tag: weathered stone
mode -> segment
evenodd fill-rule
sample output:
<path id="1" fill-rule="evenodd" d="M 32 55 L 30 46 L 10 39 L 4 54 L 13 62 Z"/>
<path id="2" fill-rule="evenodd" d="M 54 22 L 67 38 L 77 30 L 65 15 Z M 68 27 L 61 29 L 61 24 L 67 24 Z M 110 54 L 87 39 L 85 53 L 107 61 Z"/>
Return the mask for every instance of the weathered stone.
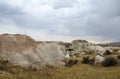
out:
<path id="1" fill-rule="evenodd" d="M 39 42 L 39 43 L 34 40 L 30 37 L 25 35 L 15 34 L 2 34 L 4 35 L 0 35 L 0 59 L 3 60 L 7 60 L 12 63 L 16 65 L 25 66 L 31 66 L 39 68 L 48 64 L 49 65 L 58 66 L 60 65 L 56 64 L 62 61 L 64 56 L 61 50 L 60 51 L 60 46 L 55 43 L 51 43 Z"/>

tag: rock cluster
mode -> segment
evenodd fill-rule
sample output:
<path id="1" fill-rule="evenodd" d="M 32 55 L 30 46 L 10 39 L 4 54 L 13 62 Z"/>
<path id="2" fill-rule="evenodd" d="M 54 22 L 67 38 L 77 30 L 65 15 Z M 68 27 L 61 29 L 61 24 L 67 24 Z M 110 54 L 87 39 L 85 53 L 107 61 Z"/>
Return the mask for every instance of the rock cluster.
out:
<path id="1" fill-rule="evenodd" d="M 73 40 L 70 44 L 69 42 L 66 48 L 67 49 L 66 53 L 67 51 L 67 56 L 69 52 L 70 56 L 78 56 L 82 54 L 89 54 L 102 53 L 104 50 L 105 52 L 104 48 L 96 44 L 91 43 L 85 40 Z"/>
<path id="2" fill-rule="evenodd" d="M 85 40 L 74 40 L 70 43 L 66 43 L 57 41 L 36 41 L 30 37 L 26 35 L 16 34 L 3 34 L 1 35 L 0 36 L 0 60 L 6 60 L 14 64 L 15 65 L 28 66 L 26 67 L 31 66 L 36 68 L 40 68 L 46 65 L 60 66 L 64 66 L 65 64 L 64 60 L 65 58 L 69 58 L 75 56 L 75 57 L 80 55 L 83 54 L 88 54 L 99 53 L 103 54 L 104 51 L 105 53 L 105 49 L 101 46 L 91 43 Z"/>

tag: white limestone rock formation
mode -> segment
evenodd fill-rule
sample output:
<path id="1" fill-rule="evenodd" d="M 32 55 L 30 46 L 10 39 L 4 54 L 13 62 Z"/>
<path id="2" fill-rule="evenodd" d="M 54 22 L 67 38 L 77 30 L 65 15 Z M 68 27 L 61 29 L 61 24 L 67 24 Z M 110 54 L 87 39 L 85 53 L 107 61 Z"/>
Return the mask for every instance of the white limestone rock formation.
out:
<path id="1" fill-rule="evenodd" d="M 63 66 L 64 64 L 63 60 L 62 62 L 64 56 L 63 55 L 62 51 L 61 51 L 59 46 L 57 44 L 49 43 L 50 44 L 46 43 L 39 43 L 34 40 L 30 37 L 25 35 L 15 34 L 2 34 L 4 35 L 0 35 L 0 60 L 6 60 L 14 64 L 15 65 L 26 66 L 24 67 L 32 66 L 37 68 L 41 68 L 43 66 L 48 65 L 59 66 Z"/>

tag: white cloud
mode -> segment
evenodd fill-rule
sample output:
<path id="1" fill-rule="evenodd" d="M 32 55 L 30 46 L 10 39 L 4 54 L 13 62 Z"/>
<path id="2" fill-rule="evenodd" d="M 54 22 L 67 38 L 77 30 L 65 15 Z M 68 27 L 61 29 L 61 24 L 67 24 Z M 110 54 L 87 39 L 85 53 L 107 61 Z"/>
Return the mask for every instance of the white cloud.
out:
<path id="1" fill-rule="evenodd" d="M 119 31 L 120 27 L 119 28 L 120 22 L 120 11 L 119 7 L 120 1 L 118 0 L 107 0 L 103 1 L 99 0 L 18 0 L 11 0 L 13 1 L 7 0 L 1 0 L 0 3 L 1 4 L 0 7 L 0 33 L 10 32 L 11 33 L 22 33 L 27 34 L 33 37 L 38 40 L 58 40 L 69 41 L 73 39 L 85 39 L 95 41 L 105 42 L 108 41 L 119 41 L 120 39 L 118 36 L 120 33 Z"/>

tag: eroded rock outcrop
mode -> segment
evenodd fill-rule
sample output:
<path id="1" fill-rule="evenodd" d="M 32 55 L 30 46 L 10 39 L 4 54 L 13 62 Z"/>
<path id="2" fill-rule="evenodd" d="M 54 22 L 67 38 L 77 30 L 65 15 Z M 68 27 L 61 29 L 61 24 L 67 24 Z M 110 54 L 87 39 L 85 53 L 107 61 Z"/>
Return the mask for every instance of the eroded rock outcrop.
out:
<path id="1" fill-rule="evenodd" d="M 47 65 L 62 66 L 64 65 L 64 61 L 62 64 L 61 62 L 63 59 L 63 54 L 58 45 L 53 43 L 39 43 L 35 41 L 35 40 L 30 37 L 25 35 L 15 34 L 2 34 L 4 35 L 0 35 L 0 58 L 1 60 L 5 60 L 10 62 L 14 64 L 14 65 L 29 66 L 35 67 L 37 68 L 41 68 L 43 66 L 49 64 Z"/>
<path id="2" fill-rule="evenodd" d="M 78 56 L 82 54 L 88 54 L 101 53 L 104 49 L 104 48 L 95 44 L 89 42 L 85 40 L 74 40 L 70 43 L 72 44 L 68 47 L 72 50 L 74 50 L 69 52 L 69 53 L 72 54 L 73 57 L 75 55 Z"/>

